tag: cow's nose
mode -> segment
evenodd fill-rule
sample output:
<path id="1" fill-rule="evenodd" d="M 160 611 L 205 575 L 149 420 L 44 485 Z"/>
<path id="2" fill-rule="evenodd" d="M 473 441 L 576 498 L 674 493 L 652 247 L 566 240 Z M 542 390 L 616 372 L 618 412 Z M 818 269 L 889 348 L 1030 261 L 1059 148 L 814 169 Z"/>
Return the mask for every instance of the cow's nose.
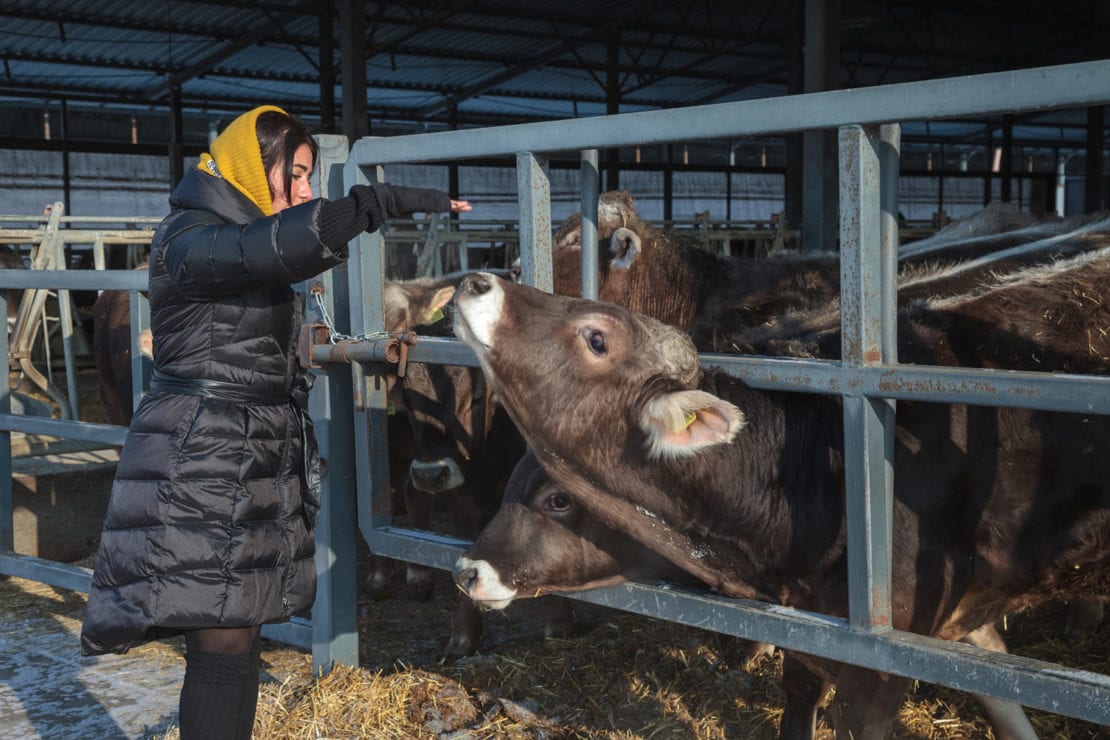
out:
<path id="1" fill-rule="evenodd" d="M 481 295 L 486 293 L 493 287 L 489 277 L 483 274 L 475 273 L 469 275 L 464 279 L 461 287 L 466 294 L 473 295 Z"/>
<path id="2" fill-rule="evenodd" d="M 453 572 L 453 577 L 458 587 L 466 593 L 470 595 L 472 587 L 476 584 L 478 577 L 477 569 L 473 567 L 466 567 L 462 568 L 456 567 Z"/>

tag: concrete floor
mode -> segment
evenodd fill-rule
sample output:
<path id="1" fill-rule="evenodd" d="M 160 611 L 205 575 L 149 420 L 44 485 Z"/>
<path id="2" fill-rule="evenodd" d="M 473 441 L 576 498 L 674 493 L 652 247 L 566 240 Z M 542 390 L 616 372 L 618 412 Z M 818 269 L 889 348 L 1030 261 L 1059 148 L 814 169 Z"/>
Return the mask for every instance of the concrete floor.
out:
<path id="1" fill-rule="evenodd" d="M 0 725 L 3 738 L 85 739 L 148 738 L 161 736 L 177 724 L 177 701 L 184 669 L 179 647 L 170 642 L 149 645 L 123 656 L 81 657 L 78 637 L 85 596 L 15 578 L 0 578 Z"/>
<path id="2" fill-rule="evenodd" d="M 4 740 L 110 740 L 177 736 L 177 703 L 184 671 L 183 639 L 150 643 L 121 656 L 81 657 L 79 635 L 86 600 L 85 595 L 17 578 L 0 576 L 0 737 Z M 264 642 L 262 682 L 281 681 L 294 675 L 311 676 L 311 658 L 305 651 L 268 641 Z"/>

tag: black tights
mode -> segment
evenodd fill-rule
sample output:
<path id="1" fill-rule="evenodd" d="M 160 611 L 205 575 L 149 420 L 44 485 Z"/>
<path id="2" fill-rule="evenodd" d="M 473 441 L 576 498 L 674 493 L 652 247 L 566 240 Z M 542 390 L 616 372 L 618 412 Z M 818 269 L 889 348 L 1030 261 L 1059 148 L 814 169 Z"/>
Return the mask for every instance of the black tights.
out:
<path id="1" fill-rule="evenodd" d="M 239 628 L 214 628 L 193 630 L 186 633 L 186 672 L 180 698 L 179 714 L 181 740 L 249 740 L 253 728 L 259 685 L 259 657 L 261 649 L 260 626 Z"/>

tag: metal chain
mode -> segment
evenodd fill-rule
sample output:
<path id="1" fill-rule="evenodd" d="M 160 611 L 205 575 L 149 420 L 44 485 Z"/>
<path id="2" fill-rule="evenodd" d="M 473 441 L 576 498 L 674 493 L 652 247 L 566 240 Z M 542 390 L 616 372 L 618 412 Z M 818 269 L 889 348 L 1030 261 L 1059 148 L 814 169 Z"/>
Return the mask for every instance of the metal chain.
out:
<path id="1" fill-rule="evenodd" d="M 328 332 L 329 343 L 334 344 L 339 341 L 368 341 L 385 338 L 389 336 L 388 332 L 383 331 L 360 334 L 354 336 L 338 332 L 324 302 L 321 294 L 314 291 L 310 293 L 315 300 L 317 308 L 321 316 L 322 321 Z"/>

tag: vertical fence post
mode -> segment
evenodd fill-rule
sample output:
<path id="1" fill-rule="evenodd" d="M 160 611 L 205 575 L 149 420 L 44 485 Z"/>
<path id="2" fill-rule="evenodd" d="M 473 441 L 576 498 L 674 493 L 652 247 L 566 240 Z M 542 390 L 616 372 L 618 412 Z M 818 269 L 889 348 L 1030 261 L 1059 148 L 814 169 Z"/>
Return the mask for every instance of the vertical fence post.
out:
<path id="1" fill-rule="evenodd" d="M 853 629 L 868 631 L 888 630 L 891 626 L 890 589 L 893 415 L 884 399 L 870 399 L 859 394 L 846 394 L 843 399 L 845 474 L 848 544 L 850 622 Z M 849 369 L 882 363 L 882 284 L 879 136 L 878 128 L 849 125 L 839 129 L 840 169 L 840 216 L 842 319 L 842 363 Z"/>
<path id="2" fill-rule="evenodd" d="M 536 155 L 530 152 L 519 152 L 517 156 L 517 182 L 520 207 L 521 277 L 524 282 L 550 293 L 553 288 L 551 247 L 550 185 L 547 170 L 547 157 Z"/>
<path id="3" fill-rule="evenodd" d="M 149 383 L 153 362 L 145 359 L 141 349 L 141 336 L 143 332 L 150 328 L 150 317 L 149 300 L 138 291 L 129 291 L 130 326 L 130 346 L 131 356 L 130 369 L 132 380 L 132 409 L 137 409 Z"/>
<path id="4" fill-rule="evenodd" d="M 309 401 L 309 412 L 315 423 L 321 459 L 327 465 L 327 474 L 322 478 L 321 505 L 317 524 L 316 549 L 317 594 L 312 610 L 312 653 L 314 673 L 330 670 L 335 664 L 358 666 L 356 538 L 358 534 L 354 479 L 353 416 L 346 410 L 353 407 L 351 374 L 340 365 L 334 365 L 327 371 L 317 375 Z M 348 138 L 338 135 L 317 135 L 319 158 L 317 193 L 326 198 L 341 198 L 346 192 L 343 186 L 343 168 L 348 152 Z M 309 281 L 321 283 L 323 303 L 340 331 L 349 331 L 347 313 L 335 309 L 348 303 L 347 265 L 341 265 Z M 311 294 L 306 294 L 305 323 L 322 320 Z"/>
<path id="5" fill-rule="evenodd" d="M 367 452 L 368 466 L 357 466 L 358 523 L 364 539 L 373 547 L 374 528 L 389 526 L 392 511 L 388 467 L 387 373 L 382 365 L 364 366 L 357 362 L 352 364 L 354 432 L 353 437 L 355 449 Z M 385 274 L 384 240 L 378 230 L 372 234 L 361 233 L 351 244 L 351 253 L 348 264 L 349 311 L 352 335 L 384 331 L 382 296 Z M 361 165 L 350 159 L 344 169 L 344 190 L 354 185 L 384 182 L 385 174 L 382 166 Z"/>
<path id="6" fill-rule="evenodd" d="M 581 207 L 581 297 L 593 300 L 597 299 L 599 287 L 598 264 L 598 202 L 600 177 L 598 169 L 599 155 L 597 149 L 588 149 L 581 152 L 580 177 Z"/>
<path id="7" fill-rule="evenodd" d="M 0 553 L 11 553 L 14 549 L 13 492 L 14 483 L 12 475 L 11 438 L 11 430 L 0 430 Z M 10 386 L 7 381 L 10 377 L 9 333 L 5 330 L 0 337 L 0 374 L 6 381 L 0 385 L 0 414 L 11 414 Z M 0 307 L 3 316 L 7 316 L 8 302 L 8 291 L 0 289 Z"/>
<path id="8" fill-rule="evenodd" d="M 898 195 L 900 160 L 901 124 L 886 124 L 879 127 L 880 204 L 881 210 L 881 271 L 882 275 L 881 292 L 882 355 L 883 363 L 897 363 L 897 266 L 899 242 L 899 200 Z"/>

